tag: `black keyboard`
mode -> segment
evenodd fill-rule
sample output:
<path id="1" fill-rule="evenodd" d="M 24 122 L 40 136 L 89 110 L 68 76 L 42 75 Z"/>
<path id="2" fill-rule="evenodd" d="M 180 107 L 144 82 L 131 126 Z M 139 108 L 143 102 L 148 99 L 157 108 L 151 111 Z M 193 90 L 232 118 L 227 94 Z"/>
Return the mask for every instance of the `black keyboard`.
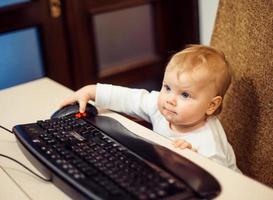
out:
<path id="1" fill-rule="evenodd" d="M 217 181 L 208 173 L 190 161 L 175 153 L 161 146 L 142 139 L 129 131 L 114 119 L 102 116 L 77 118 L 72 115 L 60 118 L 42 121 L 38 121 L 34 123 L 14 126 L 13 130 L 17 138 L 18 143 L 24 153 L 27 157 L 38 169 L 44 175 L 52 178 L 53 183 L 74 199 L 109 199 L 113 200 L 150 199 L 211 199 L 218 195 L 220 191 L 220 187 Z"/>

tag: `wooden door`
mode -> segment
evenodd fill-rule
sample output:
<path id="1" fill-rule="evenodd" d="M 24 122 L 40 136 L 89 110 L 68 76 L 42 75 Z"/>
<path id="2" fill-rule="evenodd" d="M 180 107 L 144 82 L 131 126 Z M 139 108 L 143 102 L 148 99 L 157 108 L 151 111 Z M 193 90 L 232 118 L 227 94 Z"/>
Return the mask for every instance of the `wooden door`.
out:
<path id="1" fill-rule="evenodd" d="M 1 3 L 0 8 L 0 38 L 9 38 L 10 35 L 15 35 L 19 37 L 25 46 L 19 49 L 19 45 L 13 42 L 13 37 L 10 41 L 10 46 L 16 46 L 18 50 L 14 55 L 14 60 L 18 60 L 21 54 L 25 53 L 25 51 L 30 50 L 30 59 L 37 60 L 36 64 L 40 62 L 41 71 L 37 76 L 47 76 L 67 86 L 72 87 L 73 83 L 71 78 L 68 52 L 67 49 L 67 43 L 64 25 L 63 17 L 62 2 L 58 0 L 9 0 L 7 4 Z M 12 63 L 5 63 L 5 66 L 0 66 L 3 69 L 13 67 L 15 68 L 14 75 L 18 72 L 15 70 L 21 68 L 25 65 L 23 57 L 23 61 L 21 63 L 17 63 L 16 66 L 8 66 Z M 33 39 L 34 36 L 36 40 L 35 47 L 29 46 L 28 42 Z M 31 73 L 23 69 L 22 68 L 20 73 Z M 33 35 L 25 38 L 23 37 L 29 33 Z M 15 76 L 10 75 L 9 79 L 12 80 Z M 34 65 L 30 70 L 36 70 Z M 21 83 L 19 82 L 15 82 L 12 84 Z M 37 59 L 33 57 L 37 55 Z M 6 50 L 1 49 L 2 52 Z M 29 62 L 33 64 L 32 61 Z M 38 78 L 40 77 L 33 77 Z"/>
<path id="2" fill-rule="evenodd" d="M 14 33 L 19 33 L 30 30 L 35 33 L 38 45 L 37 50 L 31 48 L 30 59 L 34 52 L 40 60 L 43 76 L 47 76 L 73 89 L 77 89 L 87 84 L 99 82 L 103 82 L 149 89 L 159 89 L 166 63 L 172 54 L 183 48 L 185 44 L 199 42 L 198 29 L 197 0 L 191 1 L 174 0 L 170 1 L 160 0 L 5 0 L 18 3 L 2 6 L 0 0 L 0 52 L 1 50 L 1 37 Z M 18 60 L 20 51 L 14 56 L 14 60 Z M 24 60 L 15 66 L 21 69 L 21 63 L 25 63 Z M 5 67 L 9 67 L 10 63 L 4 63 Z M 28 46 L 28 39 L 25 39 L 26 47 Z M 21 52 L 25 52 L 26 48 L 22 47 Z M 1 70 L 1 55 L 0 55 L 0 74 Z M 24 70 L 28 72 L 35 69 Z"/>
<path id="3" fill-rule="evenodd" d="M 165 66 L 170 55 L 179 50 L 187 43 L 194 43 L 198 42 L 198 28 L 197 1 L 191 1 L 189 2 L 177 0 L 167 1 L 159 0 L 71 0 L 64 2 L 65 16 L 67 24 L 73 69 L 75 87 L 78 88 L 89 83 L 102 82 L 110 83 L 128 86 L 141 87 L 149 85 L 147 89 L 159 89 Z"/>

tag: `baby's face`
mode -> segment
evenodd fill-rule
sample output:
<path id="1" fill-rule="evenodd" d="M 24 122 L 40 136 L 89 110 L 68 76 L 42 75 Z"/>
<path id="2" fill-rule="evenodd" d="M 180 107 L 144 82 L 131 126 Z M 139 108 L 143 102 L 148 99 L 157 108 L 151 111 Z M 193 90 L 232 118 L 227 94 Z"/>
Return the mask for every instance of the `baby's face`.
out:
<path id="1" fill-rule="evenodd" d="M 174 127 L 178 130 L 183 130 L 183 126 L 186 129 L 192 126 L 196 127 L 200 127 L 199 125 L 204 124 L 206 118 L 206 114 L 212 99 L 215 97 L 215 89 L 212 83 L 209 78 L 209 74 L 203 70 L 199 71 L 191 72 L 183 72 L 178 76 L 177 69 L 174 69 L 165 71 L 164 79 L 158 100 L 158 106 L 160 111 L 166 119 Z"/>

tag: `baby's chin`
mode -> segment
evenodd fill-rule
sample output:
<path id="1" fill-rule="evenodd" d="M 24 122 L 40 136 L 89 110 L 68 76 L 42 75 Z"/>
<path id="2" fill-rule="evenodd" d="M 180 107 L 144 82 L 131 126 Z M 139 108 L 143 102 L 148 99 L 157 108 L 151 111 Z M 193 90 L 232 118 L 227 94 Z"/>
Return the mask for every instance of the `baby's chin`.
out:
<path id="1" fill-rule="evenodd" d="M 163 115 L 166 120 L 170 125 L 177 126 L 185 126 L 183 125 L 188 126 L 183 123 L 185 122 L 183 122 L 179 119 L 180 120 L 176 120 L 178 119 L 173 116 L 169 115 L 164 116 L 166 115 Z"/>
<path id="2" fill-rule="evenodd" d="M 160 110 L 161 115 L 162 114 L 166 121 L 168 121 L 170 123 L 175 123 L 175 116 L 174 115 L 176 114 L 172 113 L 164 112 L 164 110 Z"/>
<path id="3" fill-rule="evenodd" d="M 176 123 L 176 119 L 175 121 L 174 116 L 170 115 L 163 115 L 166 120 L 167 121 L 172 124 L 175 124 Z"/>

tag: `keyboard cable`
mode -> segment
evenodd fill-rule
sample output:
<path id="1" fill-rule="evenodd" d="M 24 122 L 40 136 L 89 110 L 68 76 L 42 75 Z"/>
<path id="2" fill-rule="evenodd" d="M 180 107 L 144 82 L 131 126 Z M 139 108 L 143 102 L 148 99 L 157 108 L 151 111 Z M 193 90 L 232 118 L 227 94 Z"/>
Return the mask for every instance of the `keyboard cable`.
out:
<path id="1" fill-rule="evenodd" d="M 52 180 L 51 176 L 50 178 L 45 178 L 41 176 L 32 170 L 22 163 L 13 158 L 6 155 L 0 153 L 0 156 L 11 160 L 22 166 L 24 168 L 36 176 L 44 181 L 49 182 L 53 181 Z M 14 133 L 10 130 L 0 125 L 0 129 L 1 128 L 12 134 Z"/>
<path id="2" fill-rule="evenodd" d="M 7 132 L 11 132 L 9 133 L 13 134 L 13 132 L 7 128 L 4 127 L 0 125 L 0 129 L 1 128 L 7 131 Z"/>

